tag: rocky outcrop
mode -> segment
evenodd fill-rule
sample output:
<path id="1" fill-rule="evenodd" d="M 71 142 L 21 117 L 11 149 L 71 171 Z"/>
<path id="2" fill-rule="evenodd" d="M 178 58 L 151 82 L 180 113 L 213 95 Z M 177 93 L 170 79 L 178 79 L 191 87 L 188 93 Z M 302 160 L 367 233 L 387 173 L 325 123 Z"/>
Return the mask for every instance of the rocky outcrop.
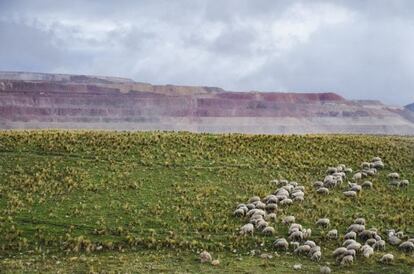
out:
<path id="1" fill-rule="evenodd" d="M 0 128 L 83 128 L 129 130 L 186 130 L 196 132 L 286 133 L 361 133 L 384 134 L 414 134 L 414 125 L 403 109 L 392 109 L 376 101 L 349 101 L 334 93 L 287 93 L 265 92 L 228 92 L 220 88 L 165 85 L 166 86 L 135 82 L 124 78 L 75 75 L 9 72 L 0 73 Z"/>
<path id="2" fill-rule="evenodd" d="M 405 109 L 406 109 L 410 111 L 414 112 L 414 103 L 411 104 L 407 105 L 406 104 Z"/>

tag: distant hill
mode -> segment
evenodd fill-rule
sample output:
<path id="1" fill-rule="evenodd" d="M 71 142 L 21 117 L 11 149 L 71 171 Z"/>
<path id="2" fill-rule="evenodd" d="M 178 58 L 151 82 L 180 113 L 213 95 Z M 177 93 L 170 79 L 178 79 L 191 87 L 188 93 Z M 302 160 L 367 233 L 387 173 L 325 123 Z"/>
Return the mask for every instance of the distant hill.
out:
<path id="1" fill-rule="evenodd" d="M 154 85 L 147 83 L 136 82 L 130 79 L 117 77 L 17 72 L 0 72 L 0 128 L 64 128 L 87 129 L 140 130 L 165 130 L 203 132 L 226 132 L 275 134 L 308 133 L 357 133 L 414 135 L 413 115 L 403 108 L 390 107 L 373 100 L 348 100 L 333 92 L 296 93 L 292 92 L 261 92 L 257 91 L 239 92 L 226 91 L 217 87 L 165 85 Z"/>

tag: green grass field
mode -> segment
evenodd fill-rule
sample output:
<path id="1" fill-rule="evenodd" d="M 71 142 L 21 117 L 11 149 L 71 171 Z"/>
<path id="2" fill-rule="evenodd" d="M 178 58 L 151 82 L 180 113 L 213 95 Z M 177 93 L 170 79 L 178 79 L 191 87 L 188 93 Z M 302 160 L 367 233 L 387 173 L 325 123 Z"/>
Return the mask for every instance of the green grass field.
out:
<path id="1" fill-rule="evenodd" d="M 326 231 L 315 227 L 317 218 L 328 217 L 331 221 L 330 229 L 337 228 L 341 236 L 357 216 L 367 219 L 367 228 L 376 227 L 382 232 L 389 228 L 400 229 L 414 237 L 414 137 L 351 136 L 339 135 L 314 136 L 226 135 L 149 132 L 139 133 L 117 132 L 47 131 L 2 131 L 0 137 L 0 272 L 79 272 L 154 272 L 194 272 L 291 273 L 295 263 L 302 263 L 302 273 L 319 273 L 319 266 L 329 264 L 334 273 L 413 273 L 414 257 L 387 244 L 386 251 L 394 254 L 396 260 L 388 267 L 378 262 L 384 252 L 376 252 L 370 260 L 358 256 L 353 266 L 339 267 L 331 255 L 332 250 L 341 245 L 342 240 L 326 240 L 323 236 Z M 278 221 L 272 224 L 276 229 L 276 236 L 264 236 L 256 232 L 254 236 L 240 237 L 238 229 L 246 222 L 231 215 L 237 204 L 245 202 L 253 195 L 263 197 L 276 189 L 269 180 L 279 178 L 293 179 L 306 187 L 305 202 L 278 209 Z M 361 163 L 375 156 L 381 157 L 386 165 L 373 179 L 374 189 L 363 191 L 356 200 L 344 197 L 340 189 L 332 191 L 329 196 L 320 196 L 312 189 L 312 183 L 323 178 L 327 167 L 343 163 L 357 170 Z M 287 228 L 280 221 L 285 215 L 295 215 L 298 223 L 313 229 L 312 239 L 322 246 L 322 259 L 318 264 L 305 257 L 283 252 L 275 252 L 271 244 L 277 237 L 287 237 Z M 412 183 L 407 189 L 389 188 L 386 175 L 393 170 Z M 205 249 L 221 261 L 219 266 L 201 264 L 198 260 L 198 253 Z M 262 259 L 260 253 L 273 254 L 273 259 Z"/>

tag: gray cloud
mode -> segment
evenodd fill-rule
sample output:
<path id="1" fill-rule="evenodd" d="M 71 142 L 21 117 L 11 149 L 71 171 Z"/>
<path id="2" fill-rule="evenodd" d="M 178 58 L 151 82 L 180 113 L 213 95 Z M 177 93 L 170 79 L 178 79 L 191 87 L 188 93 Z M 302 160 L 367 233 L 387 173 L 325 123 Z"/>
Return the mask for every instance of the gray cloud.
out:
<path id="1" fill-rule="evenodd" d="M 351 99 L 377 99 L 389 103 L 402 105 L 414 101 L 414 58 L 410 50 L 414 47 L 414 19 L 414 2 L 398 0 L 394 1 L 377 0 L 367 1 L 305 1 L 239 0 L 217 1 L 212 0 L 154 1 L 54 1 L 48 0 L 36 1 L 2 0 L 0 4 L 0 69 L 69 73 L 100 74 L 129 77 L 139 81 L 163 84 L 170 83 L 177 84 L 218 86 L 232 90 L 298 91 L 330 91 L 337 92 Z"/>

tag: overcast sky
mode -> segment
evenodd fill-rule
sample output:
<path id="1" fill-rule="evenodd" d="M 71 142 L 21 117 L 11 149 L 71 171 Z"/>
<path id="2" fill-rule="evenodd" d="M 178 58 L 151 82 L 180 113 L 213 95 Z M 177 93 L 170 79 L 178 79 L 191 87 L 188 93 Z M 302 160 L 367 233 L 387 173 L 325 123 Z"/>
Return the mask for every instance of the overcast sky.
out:
<path id="1" fill-rule="evenodd" d="M 10 70 L 81 74 L 93 74 L 128 77 L 138 81 L 159 84 L 172 84 L 217 86 L 230 90 L 244 91 L 257 90 L 263 91 L 336 92 L 350 99 L 378 99 L 390 104 L 404 105 L 414 101 L 414 1 L 382 0 L 302 1 L 252 0 L 210 0 L 88 1 L 73 0 L 69 1 L 41 0 L 34 1 L 0 0 L 0 70 Z"/>

